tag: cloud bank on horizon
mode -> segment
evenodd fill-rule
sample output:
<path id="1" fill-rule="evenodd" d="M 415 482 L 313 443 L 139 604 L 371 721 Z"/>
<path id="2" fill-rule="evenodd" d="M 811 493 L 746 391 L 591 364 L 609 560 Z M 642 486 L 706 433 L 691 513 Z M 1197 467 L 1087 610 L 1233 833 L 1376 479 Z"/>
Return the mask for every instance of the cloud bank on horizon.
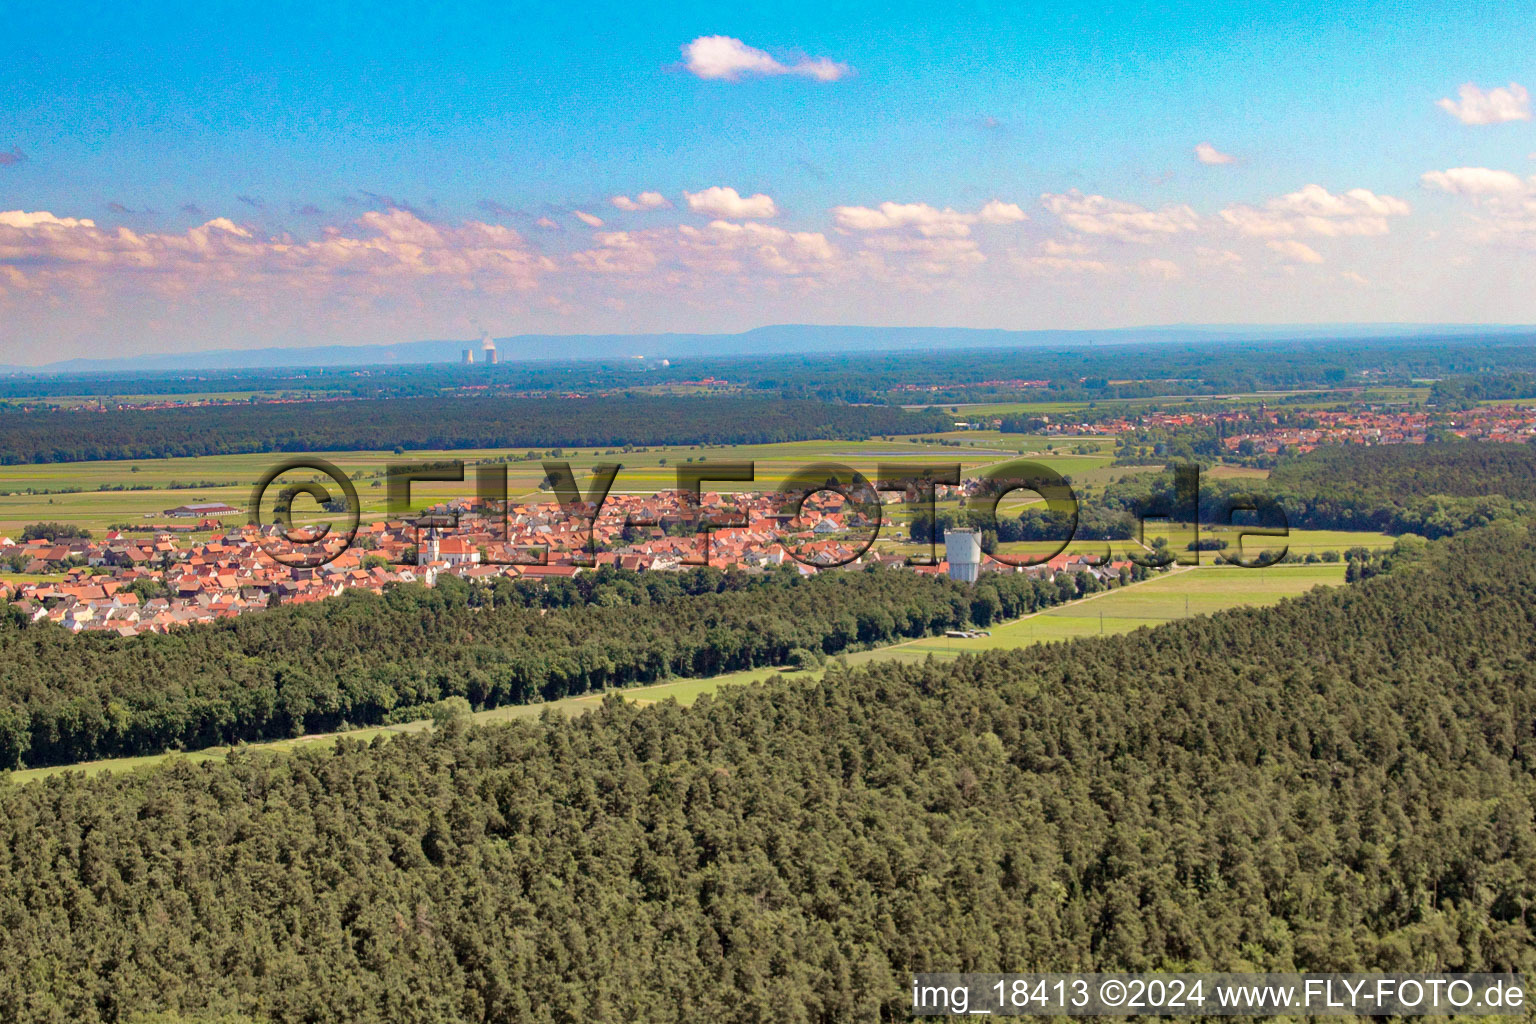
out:
<path id="1" fill-rule="evenodd" d="M 1149 50 L 1152 39 L 1073 38 L 1064 4 L 1061 26 L 1011 34 L 933 13 L 922 37 L 785 28 L 712 34 L 658 27 L 623 72 L 573 65 L 583 54 L 531 47 L 517 77 L 477 81 L 471 53 L 460 88 L 431 96 L 439 130 L 392 147 L 388 133 L 412 134 L 411 116 L 359 94 L 350 120 L 316 112 L 308 95 L 291 95 L 258 112 L 196 106 L 174 80 L 141 84 L 168 109 L 141 108 L 113 153 L 58 138 L 86 131 L 111 99 L 80 64 L 59 133 L 23 98 L 0 102 L 16 137 L 0 139 L 0 362 L 30 363 L 77 355 L 458 336 L 487 323 L 498 333 L 733 330 L 777 321 L 1017 327 L 1093 327 L 1155 322 L 1436 321 L 1536 322 L 1536 298 L 1524 283 L 1536 262 L 1536 157 L 1523 52 L 1491 43 L 1476 67 L 1465 67 L 1424 20 L 1424 80 L 1416 97 L 1396 76 L 1366 74 L 1372 54 L 1348 48 L 1327 56 L 1339 79 L 1231 59 L 1235 72 L 1193 67 L 1175 52 L 1140 69 L 1141 92 L 1127 97 L 1108 49 Z M 222 158 L 203 173 L 187 172 L 159 150 L 168 120 L 202 119 L 197 140 Z M 1157 121 L 1154 103 L 1183 97 L 1201 74 L 1263 115 L 1171 103 Z M 1366 111 L 1391 101 L 1398 116 L 1369 123 Z M 550 87 L 563 82 L 573 98 L 549 104 Z M 429 89 L 407 66 L 400 82 Z"/>

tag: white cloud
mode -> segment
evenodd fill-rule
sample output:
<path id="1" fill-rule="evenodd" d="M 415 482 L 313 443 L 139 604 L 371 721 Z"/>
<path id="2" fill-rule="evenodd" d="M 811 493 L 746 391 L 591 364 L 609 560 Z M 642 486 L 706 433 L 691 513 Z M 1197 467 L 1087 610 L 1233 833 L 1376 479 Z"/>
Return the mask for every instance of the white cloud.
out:
<path id="1" fill-rule="evenodd" d="M 1342 279 L 1359 286 L 1367 286 L 1370 282 L 1365 277 L 1354 271 L 1344 271 L 1339 275 Z"/>
<path id="2" fill-rule="evenodd" d="M 1513 244 L 1523 247 L 1536 246 L 1536 176 L 1524 179 L 1510 172 L 1486 168 L 1465 167 L 1427 173 L 1420 179 L 1424 185 L 1466 199 L 1476 211 L 1472 219 L 1476 226 L 1473 237 L 1480 241 Z"/>
<path id="3" fill-rule="evenodd" d="M 41 227 L 73 228 L 77 227 L 94 228 L 96 223 L 89 219 L 59 218 L 46 211 L 28 212 L 20 210 L 0 212 L 0 227 L 8 227 L 22 229 Z"/>
<path id="4" fill-rule="evenodd" d="M 1201 142 L 1195 147 L 1194 152 L 1198 161 L 1203 164 L 1210 165 L 1225 165 L 1235 162 L 1235 157 L 1217 150 L 1210 142 Z"/>
<path id="5" fill-rule="evenodd" d="M 1028 219 L 1028 216 L 1018 204 L 1006 203 L 994 198 L 983 205 L 978 215 L 981 222 L 990 225 L 996 225 L 1021 222 Z"/>
<path id="6" fill-rule="evenodd" d="M 884 202 L 877 208 L 854 206 L 838 206 L 832 210 L 835 225 L 842 231 L 867 232 L 912 228 L 926 237 L 964 237 L 970 234 L 970 225 L 977 221 L 977 215 L 962 213 L 949 208 L 941 210 L 924 203 L 906 203 Z"/>
<path id="7" fill-rule="evenodd" d="M 971 225 L 978 223 L 997 225 L 1022 222 L 1029 217 L 1018 205 L 994 199 L 984 204 L 977 213 L 966 213 L 949 208 L 939 209 L 924 203 L 904 203 L 886 202 L 875 208 L 856 206 L 840 206 L 833 208 L 834 222 L 839 229 L 848 232 L 867 232 L 910 228 L 927 237 L 965 237 L 969 235 Z"/>
<path id="8" fill-rule="evenodd" d="M 776 205 L 771 197 L 761 193 L 746 197 L 741 196 L 734 188 L 714 186 L 697 193 L 683 192 L 688 206 L 694 212 L 727 219 L 763 219 L 775 217 L 778 212 Z"/>
<path id="9" fill-rule="evenodd" d="M 604 225 L 604 221 L 600 217 L 579 210 L 575 210 L 574 214 L 577 218 L 590 227 L 595 228 L 599 228 Z"/>
<path id="10" fill-rule="evenodd" d="M 1016 205 L 992 199 L 976 213 L 937 208 L 925 203 L 882 202 L 878 207 L 840 206 L 832 208 L 834 226 L 842 234 L 860 235 L 856 257 L 869 276 L 925 288 L 933 278 L 942 278 L 986 262 L 986 257 L 971 235 L 971 226 L 977 223 L 999 224 L 1016 223 L 1028 216 Z"/>
<path id="11" fill-rule="evenodd" d="M 209 229 L 215 229 L 235 235 L 239 237 L 249 239 L 253 237 L 250 232 L 224 217 L 218 217 L 210 220 L 194 231 L 201 231 L 205 232 Z M 86 226 L 92 222 L 85 221 Z"/>
<path id="12" fill-rule="evenodd" d="M 750 221 L 742 224 L 720 220 L 712 222 L 702 231 L 685 224 L 678 229 L 681 235 L 701 246 L 721 247 L 746 251 L 764 268 L 776 273 L 797 274 L 812 269 L 822 269 L 836 257 L 836 251 L 824 235 L 818 232 L 794 232 Z"/>
<path id="13" fill-rule="evenodd" d="M 1378 195 L 1362 188 L 1352 189 L 1340 195 L 1333 194 L 1317 184 L 1309 184 L 1300 190 L 1268 201 L 1261 209 L 1238 204 L 1222 210 L 1220 216 L 1241 234 L 1253 237 L 1312 235 L 1324 237 L 1381 235 L 1388 233 L 1390 217 L 1407 215 L 1412 210 L 1408 203 L 1390 196 Z"/>
<path id="14" fill-rule="evenodd" d="M 551 218 L 545 216 L 539 218 L 535 223 L 536 226 L 545 230 L 559 230 L 559 224 Z"/>
<path id="15" fill-rule="evenodd" d="M 1506 87 L 1499 87 L 1485 92 L 1469 81 L 1458 89 L 1459 102 L 1443 97 L 1436 104 L 1466 125 L 1484 125 L 1516 121 L 1530 121 L 1531 117 L 1528 92 L 1522 85 L 1512 82 Z"/>
<path id="16" fill-rule="evenodd" d="M 1137 271 L 1146 277 L 1157 278 L 1164 280 L 1175 280 L 1183 276 L 1182 268 L 1175 262 L 1157 257 L 1140 261 L 1137 265 Z"/>
<path id="17" fill-rule="evenodd" d="M 611 197 L 610 201 L 612 205 L 621 210 L 632 212 L 665 208 L 670 208 L 672 204 L 659 192 L 652 191 L 640 192 L 634 199 L 624 195 L 618 195 Z"/>
<path id="18" fill-rule="evenodd" d="M 1324 262 L 1323 257 L 1306 244 L 1295 240 L 1287 239 L 1285 240 L 1271 240 L 1266 243 L 1268 247 L 1289 261 L 1296 263 L 1318 264 Z"/>
<path id="19" fill-rule="evenodd" d="M 1527 183 L 1512 172 L 1478 167 L 1461 167 L 1425 173 L 1420 179 L 1424 186 L 1456 195 L 1466 196 L 1496 194 L 1512 195 L 1527 191 Z"/>
<path id="20" fill-rule="evenodd" d="M 596 237 L 597 247 L 571 254 L 572 262 L 581 269 L 595 273 L 638 274 L 652 271 L 659 262 L 655 247 L 648 243 L 644 234 L 618 231 L 601 233 Z"/>
<path id="21" fill-rule="evenodd" d="M 698 284 L 702 279 L 733 276 L 747 282 L 766 274 L 777 277 L 811 277 L 832 270 L 839 253 L 820 232 L 795 232 L 754 222 L 739 223 L 718 219 L 701 228 L 686 225 L 635 232 L 609 232 L 598 234 L 595 248 L 571 254 L 573 263 L 582 270 L 604 274 L 652 275 L 648 283 L 676 283 L 685 279 Z"/>
<path id="22" fill-rule="evenodd" d="M 595 247 L 571 254 L 571 265 L 587 272 L 622 276 L 635 289 L 705 293 L 725 286 L 744 293 L 792 282 L 811 289 L 837 281 L 876 280 L 922 289 L 987 261 L 974 239 L 949 235 L 924 235 L 915 230 L 860 232 L 854 250 L 843 250 L 822 232 L 789 230 L 753 220 L 715 219 L 702 226 L 687 224 L 630 232 L 598 232 Z"/>
<path id="23" fill-rule="evenodd" d="M 701 79 L 735 81 L 750 77 L 793 75 L 807 77 L 824 82 L 833 82 L 850 74 L 849 66 L 826 58 L 802 57 L 789 64 L 783 63 L 766 52 L 747 45 L 740 40 L 729 36 L 700 36 L 682 47 L 684 65 L 688 71 Z"/>
<path id="24" fill-rule="evenodd" d="M 286 235 L 260 237 L 226 218 L 215 218 L 179 234 L 101 229 L 88 220 L 17 211 L 0 214 L 0 261 L 28 265 L 45 278 L 52 275 L 86 287 L 114 276 L 120 284 L 134 279 L 171 291 L 194 287 L 239 290 L 260 284 L 309 290 L 327 283 L 342 290 L 368 290 L 370 281 L 393 278 L 440 278 L 467 288 L 532 288 L 553 263 L 530 248 L 514 229 L 472 220 L 455 225 L 428 223 L 407 210 L 368 210 L 350 226 L 329 226 L 315 241 L 296 241 Z"/>
<path id="25" fill-rule="evenodd" d="M 1043 194 L 1041 204 L 1071 230 L 1084 234 L 1113 238 L 1121 241 L 1145 243 L 1160 237 L 1198 230 L 1201 218 L 1187 205 L 1171 205 L 1152 211 L 1133 203 L 1116 200 L 1100 195 L 1085 195 L 1076 189 L 1064 194 Z"/>

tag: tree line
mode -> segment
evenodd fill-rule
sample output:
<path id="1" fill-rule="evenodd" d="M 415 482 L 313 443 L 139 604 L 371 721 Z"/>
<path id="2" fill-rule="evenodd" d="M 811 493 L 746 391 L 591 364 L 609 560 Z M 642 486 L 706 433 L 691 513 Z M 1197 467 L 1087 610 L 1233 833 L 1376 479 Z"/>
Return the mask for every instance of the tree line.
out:
<path id="1" fill-rule="evenodd" d="M 999 574 L 974 587 L 895 568 L 832 573 L 805 579 L 789 567 L 757 575 L 704 568 L 686 574 L 625 572 L 610 568 L 550 586 L 501 578 L 485 585 L 443 576 L 434 588 L 398 584 L 381 595 L 355 591 L 322 602 L 277 608 L 228 620 L 128 638 L 90 633 L 75 635 L 47 621 L 29 622 L 13 607 L 0 614 L 0 767 L 64 764 L 97 758 L 199 748 L 426 717 L 431 705 L 447 697 L 463 696 L 477 709 L 555 699 L 620 686 L 794 664 L 970 624 L 982 626 L 1082 596 L 1104 585 L 1086 572 L 1046 580 Z"/>
<path id="2" fill-rule="evenodd" d="M 860 440 L 879 435 L 919 433 L 946 429 L 951 421 L 938 413 L 801 400 L 626 395 L 620 398 L 424 398 L 302 402 L 117 411 L 43 410 L 0 414 L 0 465 L 201 456 L 244 453 L 360 450 L 585 447 L 763 444 L 816 439 Z"/>

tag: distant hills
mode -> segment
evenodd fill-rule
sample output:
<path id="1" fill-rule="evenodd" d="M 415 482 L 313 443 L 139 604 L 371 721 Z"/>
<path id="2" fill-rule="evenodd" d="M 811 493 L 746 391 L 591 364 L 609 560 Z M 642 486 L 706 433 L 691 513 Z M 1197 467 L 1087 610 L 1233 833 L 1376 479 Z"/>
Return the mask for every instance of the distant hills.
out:
<path id="1" fill-rule="evenodd" d="M 1113 329 L 1020 331 L 947 327 L 897 327 L 773 325 L 734 334 L 685 334 L 523 335 L 494 339 L 502 362 L 514 362 L 755 355 L 818 354 L 883 351 L 1082 346 L 1098 343 L 1115 344 L 1327 339 L 1406 338 L 1447 335 L 1490 336 L 1532 333 L 1532 327 L 1494 325 L 1411 324 L 1175 325 Z M 430 340 L 376 345 L 232 349 L 107 359 L 70 359 L 36 367 L 0 366 L 0 373 L 58 373 L 252 369 L 400 365 L 458 362 L 465 347 L 480 349 L 479 340 Z"/>

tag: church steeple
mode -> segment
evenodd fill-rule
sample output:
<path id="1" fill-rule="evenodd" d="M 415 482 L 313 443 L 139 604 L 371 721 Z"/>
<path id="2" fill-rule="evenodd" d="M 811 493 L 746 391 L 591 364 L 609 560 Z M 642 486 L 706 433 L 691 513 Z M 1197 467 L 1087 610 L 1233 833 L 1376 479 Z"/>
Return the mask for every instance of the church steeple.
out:
<path id="1" fill-rule="evenodd" d="M 418 551 L 418 565 L 426 565 L 439 561 L 440 543 L 440 535 L 435 523 L 429 531 Z"/>

